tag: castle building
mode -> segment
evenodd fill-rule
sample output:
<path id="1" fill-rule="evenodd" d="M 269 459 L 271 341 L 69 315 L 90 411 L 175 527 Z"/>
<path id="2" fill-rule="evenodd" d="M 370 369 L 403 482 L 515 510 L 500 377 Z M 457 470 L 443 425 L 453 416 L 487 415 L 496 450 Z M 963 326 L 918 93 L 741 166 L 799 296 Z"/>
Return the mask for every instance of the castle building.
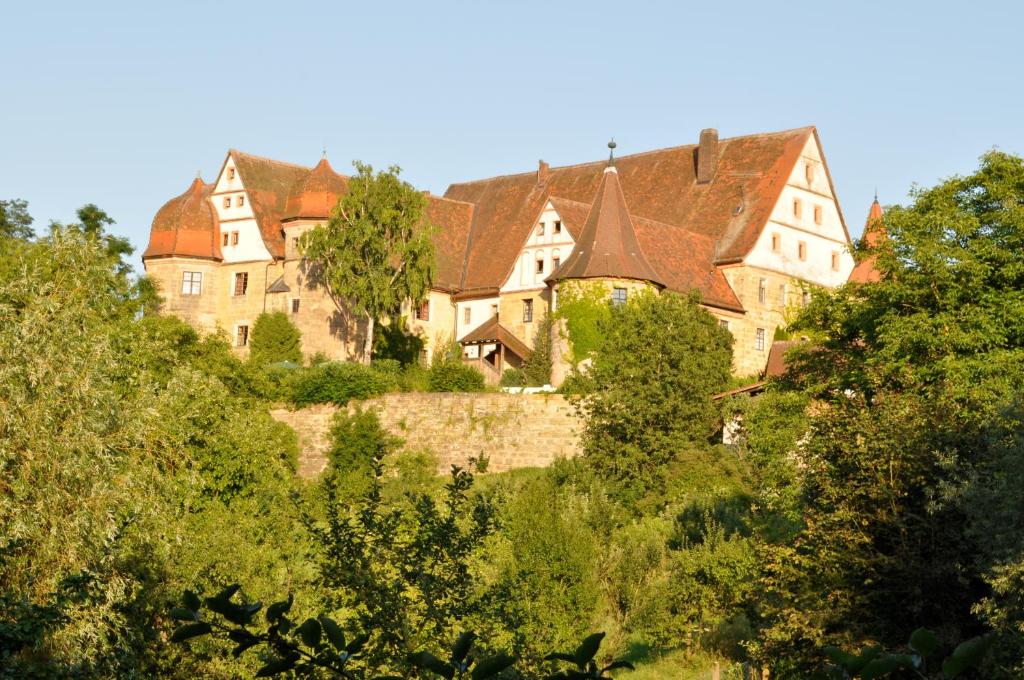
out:
<path id="1" fill-rule="evenodd" d="M 426 301 L 403 309 L 411 330 L 426 338 L 428 355 L 453 338 L 462 344 L 464 360 L 476 364 L 493 383 L 505 368 L 520 366 L 532 350 L 541 320 L 557 305 L 559 292 L 588 281 L 603 285 L 612 303 L 624 302 L 635 289 L 699 291 L 703 306 L 734 334 L 734 373 L 746 376 L 764 373 L 775 332 L 818 287 L 832 288 L 846 282 L 855 267 L 849 237 L 815 127 L 721 139 L 714 129 L 702 130 L 698 143 L 556 168 L 541 161 L 536 171 L 450 185 L 443 197 L 427 194 L 427 219 L 434 225 L 435 275 Z M 325 220 L 347 188 L 347 178 L 335 172 L 324 158 L 312 169 L 230 150 L 216 179 L 208 185 L 199 180 L 158 210 L 142 262 L 164 297 L 162 312 L 177 314 L 203 331 L 225 330 L 243 354 L 254 319 L 263 311 L 285 311 L 302 331 L 303 351 L 342 359 L 359 357 L 363 323 L 318 285 L 315 268 L 299 253 L 298 238 Z"/>

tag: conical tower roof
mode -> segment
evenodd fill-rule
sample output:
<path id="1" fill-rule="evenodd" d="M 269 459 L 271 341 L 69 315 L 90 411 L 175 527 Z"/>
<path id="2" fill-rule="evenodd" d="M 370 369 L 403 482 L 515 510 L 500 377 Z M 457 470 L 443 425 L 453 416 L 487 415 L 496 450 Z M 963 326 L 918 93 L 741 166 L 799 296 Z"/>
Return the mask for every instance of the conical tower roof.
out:
<path id="1" fill-rule="evenodd" d="M 339 198 L 347 192 L 347 179 L 335 172 L 326 158 L 322 158 L 318 164 L 307 174 L 295 182 L 290 192 L 282 221 L 306 218 L 327 219 Z"/>
<path id="2" fill-rule="evenodd" d="M 872 249 L 880 247 L 885 241 L 887 237 L 883 220 L 883 210 L 876 196 L 869 210 L 862 238 L 863 244 Z M 849 281 L 860 283 L 867 283 L 878 282 L 881 278 L 881 274 L 876 267 L 877 255 L 872 254 L 856 264 L 849 277 Z"/>
<path id="3" fill-rule="evenodd" d="M 221 259 L 219 219 L 209 199 L 213 186 L 204 184 L 198 176 L 184 193 L 170 200 L 157 212 L 152 224 L 149 244 L 142 259 L 171 256 L 198 257 L 216 259 Z"/>
<path id="4" fill-rule="evenodd" d="M 584 226 L 569 258 L 548 279 L 552 281 L 571 279 L 602 278 L 616 278 L 646 281 L 664 288 L 666 285 L 645 257 L 639 242 L 624 196 L 614 162 L 611 158 L 605 170 Z"/>

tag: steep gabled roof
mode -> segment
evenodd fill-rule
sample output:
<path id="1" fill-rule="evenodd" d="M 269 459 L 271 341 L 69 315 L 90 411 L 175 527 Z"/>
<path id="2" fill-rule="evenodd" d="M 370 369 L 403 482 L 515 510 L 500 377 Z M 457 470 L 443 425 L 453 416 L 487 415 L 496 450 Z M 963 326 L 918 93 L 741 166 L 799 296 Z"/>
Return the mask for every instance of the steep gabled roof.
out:
<path id="1" fill-rule="evenodd" d="M 435 266 L 433 287 L 449 291 L 456 291 L 460 286 L 468 241 L 473 219 L 474 208 L 472 204 L 431 195 L 427 195 L 426 217 L 436 228 L 432 235 L 435 253 Z"/>
<path id="2" fill-rule="evenodd" d="M 883 210 L 876 197 L 869 210 L 862 238 L 863 243 L 870 248 L 876 248 L 883 244 L 887 237 L 883 221 Z M 857 263 L 850 275 L 849 281 L 859 283 L 867 283 L 878 282 L 881 278 L 881 274 L 876 267 L 877 255 L 872 254 Z"/>
<path id="3" fill-rule="evenodd" d="M 608 278 L 631 279 L 650 282 L 665 287 L 665 283 L 648 261 L 641 246 L 614 166 L 610 165 L 605 170 L 586 221 L 571 254 L 549 278 L 554 281 L 569 279 Z"/>
<path id="4" fill-rule="evenodd" d="M 749 252 L 770 215 L 807 141 L 815 135 L 813 126 L 788 131 L 722 139 L 718 143 L 718 161 L 714 180 L 700 185 L 696 180 L 696 144 L 617 157 L 616 165 L 625 199 L 634 219 L 640 216 L 712 238 L 719 243 L 718 261 L 738 260 Z M 538 183 L 536 171 L 450 185 L 445 196 L 476 204 L 476 224 L 467 260 L 464 288 L 499 286 L 511 268 L 533 225 L 532 221 L 549 197 L 590 204 L 600 184 L 605 161 L 548 169 L 543 183 Z"/>
<path id="5" fill-rule="evenodd" d="M 283 258 L 285 245 L 281 221 L 285 214 L 289 196 L 293 187 L 310 173 L 311 169 L 307 167 L 274 160 L 245 153 L 232 149 L 228 152 L 235 162 L 235 168 L 241 178 L 249 199 L 251 207 L 266 247 L 274 258 Z"/>
<path id="6" fill-rule="evenodd" d="M 174 256 L 207 258 L 217 260 L 221 259 L 219 220 L 209 198 L 213 188 L 213 184 L 205 184 L 198 176 L 185 192 L 167 202 L 157 213 L 152 223 L 149 244 L 142 256 L 143 259 Z"/>

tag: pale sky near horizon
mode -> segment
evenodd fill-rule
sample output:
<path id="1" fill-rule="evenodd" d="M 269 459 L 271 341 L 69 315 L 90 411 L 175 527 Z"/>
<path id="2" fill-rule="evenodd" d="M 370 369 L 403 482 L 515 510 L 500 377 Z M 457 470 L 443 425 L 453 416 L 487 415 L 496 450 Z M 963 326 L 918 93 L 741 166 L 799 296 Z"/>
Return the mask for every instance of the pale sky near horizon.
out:
<path id="1" fill-rule="evenodd" d="M 137 270 L 153 215 L 166 200 L 184 191 L 199 169 L 207 182 L 215 176 L 229 147 L 305 165 L 315 165 L 324 146 L 336 171 L 349 172 L 354 158 L 380 166 L 400 164 L 408 181 L 439 194 L 452 182 L 534 170 L 539 158 L 557 166 L 603 158 L 611 135 L 622 154 L 696 142 L 701 127 L 717 127 L 722 137 L 817 125 L 849 229 L 859 235 L 876 186 L 882 204 L 905 203 L 909 187 L 973 171 L 981 154 L 992 147 L 1024 154 L 1023 3 L 999 2 L 599 2 L 256 2 L 58 2 L 5 5 L 0 67 L 6 102 L 0 109 L 0 199 L 26 198 L 39 231 L 51 220 L 71 221 L 78 206 L 93 201 L 118 221 L 111 231 L 132 239 Z"/>

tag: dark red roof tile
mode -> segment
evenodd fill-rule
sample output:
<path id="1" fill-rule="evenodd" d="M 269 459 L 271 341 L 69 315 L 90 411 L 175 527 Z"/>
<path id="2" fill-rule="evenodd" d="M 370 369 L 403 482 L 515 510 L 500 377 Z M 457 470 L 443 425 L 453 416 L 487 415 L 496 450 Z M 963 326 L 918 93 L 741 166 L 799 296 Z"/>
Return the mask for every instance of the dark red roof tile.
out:
<path id="1" fill-rule="evenodd" d="M 209 199 L 213 184 L 204 184 L 198 176 L 185 192 L 167 202 L 157 213 L 152 223 L 149 244 L 142 257 L 146 259 L 160 257 L 177 256 L 221 259 L 219 219 Z"/>

